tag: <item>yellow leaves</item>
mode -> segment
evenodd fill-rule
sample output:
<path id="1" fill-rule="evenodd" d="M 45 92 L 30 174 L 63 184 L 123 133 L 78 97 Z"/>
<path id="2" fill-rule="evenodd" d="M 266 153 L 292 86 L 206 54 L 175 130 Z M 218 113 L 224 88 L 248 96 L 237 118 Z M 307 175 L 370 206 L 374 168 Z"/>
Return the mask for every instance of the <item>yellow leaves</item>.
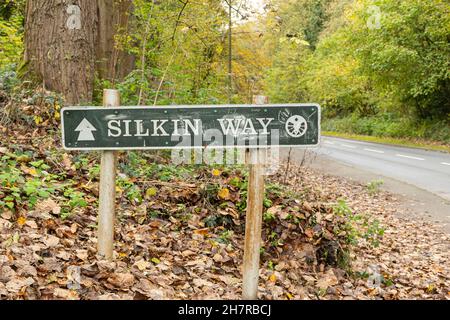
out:
<path id="1" fill-rule="evenodd" d="M 31 160 L 30 156 L 24 154 L 19 156 L 17 156 L 16 159 L 18 162 L 27 162 L 31 161 Z"/>
<path id="2" fill-rule="evenodd" d="M 219 45 L 216 47 L 216 52 L 219 56 L 223 51 L 223 46 Z"/>
<path id="3" fill-rule="evenodd" d="M 222 188 L 218 193 L 218 197 L 223 200 L 229 200 L 230 198 L 230 193 L 229 189 L 225 188 Z"/>
<path id="4" fill-rule="evenodd" d="M 18 225 L 21 227 L 26 223 L 26 219 L 23 217 L 19 217 L 17 221 Z"/>
<path id="5" fill-rule="evenodd" d="M 157 195 L 158 189 L 154 187 L 152 187 L 146 190 L 146 198 L 148 198 L 153 197 Z"/>
<path id="6" fill-rule="evenodd" d="M 275 274 L 273 273 L 274 274 L 270 275 L 269 280 L 270 282 L 275 283 L 277 280 L 277 278 Z"/>
<path id="7" fill-rule="evenodd" d="M 205 228 L 201 229 L 199 229 L 192 231 L 195 233 L 193 234 L 197 234 L 200 235 L 205 236 L 209 235 L 209 228 Z"/>
<path id="8" fill-rule="evenodd" d="M 221 175 L 221 171 L 217 169 L 215 169 L 212 171 L 212 175 L 215 177 L 217 177 Z"/>
<path id="9" fill-rule="evenodd" d="M 289 300 L 292 300 L 294 298 L 293 295 L 288 292 L 287 291 L 286 295 Z"/>
<path id="10" fill-rule="evenodd" d="M 21 165 L 21 169 L 24 173 L 35 177 L 39 175 L 38 174 L 36 168 L 30 168 L 23 164 Z"/>
<path id="11" fill-rule="evenodd" d="M 54 119 L 56 120 L 60 120 L 60 114 L 59 109 L 60 111 L 61 107 L 58 102 L 55 102 L 54 107 L 56 112 L 54 114 Z"/>
<path id="12" fill-rule="evenodd" d="M 433 284 L 429 284 L 426 289 L 426 292 L 430 294 L 438 292 L 437 291 L 437 289 L 435 285 Z"/>
<path id="13" fill-rule="evenodd" d="M 119 252 L 118 255 L 119 259 L 123 259 L 127 257 L 127 254 L 123 252 Z"/>
<path id="14" fill-rule="evenodd" d="M 39 125 L 43 123 L 43 118 L 40 116 L 34 116 L 34 120 L 36 125 Z"/>
<path id="15" fill-rule="evenodd" d="M 154 256 L 151 260 L 151 262 L 155 263 L 153 264 L 158 264 L 162 262 L 157 258 L 155 257 Z"/>

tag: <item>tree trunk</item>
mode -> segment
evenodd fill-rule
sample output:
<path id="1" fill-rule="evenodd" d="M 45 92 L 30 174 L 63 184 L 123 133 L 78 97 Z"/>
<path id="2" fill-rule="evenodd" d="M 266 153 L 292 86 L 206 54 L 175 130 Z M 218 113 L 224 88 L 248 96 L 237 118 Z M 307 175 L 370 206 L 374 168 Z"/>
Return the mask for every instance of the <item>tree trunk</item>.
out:
<path id="1" fill-rule="evenodd" d="M 132 10 L 132 0 L 97 0 L 99 17 L 98 24 L 98 40 L 96 48 L 97 64 L 97 71 L 100 78 L 109 80 L 114 83 L 115 79 L 123 79 L 127 74 L 133 70 L 135 63 L 135 56 L 130 55 L 116 48 L 114 36 L 121 30 L 127 30 L 129 23 L 129 14 Z"/>
<path id="2" fill-rule="evenodd" d="M 123 77 L 132 70 L 134 59 L 115 49 L 114 36 L 120 28 L 126 28 L 128 21 L 128 12 L 131 8 L 132 0 L 28 0 L 26 11 L 25 36 L 25 54 L 24 58 L 27 65 L 27 71 L 36 76 L 41 80 L 46 89 L 62 93 L 67 104 L 87 103 L 92 100 L 95 72 L 102 78 L 110 80 Z"/>
<path id="3" fill-rule="evenodd" d="M 92 101 L 93 83 L 95 68 L 95 48 L 97 32 L 97 6 L 96 1 L 84 0 L 69 1 L 65 0 L 29 0 L 27 3 L 25 33 L 25 60 L 28 64 L 28 69 L 42 79 L 44 85 L 47 89 L 63 93 L 68 104 L 75 104 Z"/>

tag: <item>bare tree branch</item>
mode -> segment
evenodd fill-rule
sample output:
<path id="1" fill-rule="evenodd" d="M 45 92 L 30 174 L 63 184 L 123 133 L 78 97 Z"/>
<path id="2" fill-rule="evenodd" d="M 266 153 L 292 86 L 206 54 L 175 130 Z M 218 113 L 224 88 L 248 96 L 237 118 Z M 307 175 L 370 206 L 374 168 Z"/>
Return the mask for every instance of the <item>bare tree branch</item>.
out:
<path id="1" fill-rule="evenodd" d="M 177 29 L 179 25 L 180 21 L 184 11 L 186 8 L 189 2 L 189 0 L 186 0 L 186 2 L 183 2 L 182 0 L 178 0 L 182 3 L 183 3 L 183 6 L 178 14 L 175 26 L 172 37 L 172 42 L 174 41 L 176 34 Z"/>

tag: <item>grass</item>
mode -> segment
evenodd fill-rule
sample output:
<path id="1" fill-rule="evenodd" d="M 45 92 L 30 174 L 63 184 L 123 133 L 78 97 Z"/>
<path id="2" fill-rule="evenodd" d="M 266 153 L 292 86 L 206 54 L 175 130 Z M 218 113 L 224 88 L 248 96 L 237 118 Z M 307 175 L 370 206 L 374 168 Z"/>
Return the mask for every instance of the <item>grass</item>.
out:
<path id="1" fill-rule="evenodd" d="M 344 133 L 329 131 L 323 131 L 322 135 L 326 136 L 337 137 L 355 140 L 384 144 L 405 146 L 406 147 L 418 148 L 422 149 L 446 152 L 450 153 L 450 145 L 448 145 L 433 141 L 420 140 L 416 140 L 404 138 L 398 138 L 382 137 L 372 136 L 353 134 Z"/>

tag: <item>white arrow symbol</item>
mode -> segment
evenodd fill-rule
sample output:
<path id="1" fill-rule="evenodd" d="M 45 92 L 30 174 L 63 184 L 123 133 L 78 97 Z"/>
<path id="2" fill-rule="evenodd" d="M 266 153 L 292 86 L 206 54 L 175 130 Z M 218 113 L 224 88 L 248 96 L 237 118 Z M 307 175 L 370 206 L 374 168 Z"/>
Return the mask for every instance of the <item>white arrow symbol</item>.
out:
<path id="1" fill-rule="evenodd" d="M 97 130 L 88 120 L 84 118 L 82 121 L 75 130 L 75 131 L 80 132 L 77 141 L 96 141 L 92 132 Z"/>

